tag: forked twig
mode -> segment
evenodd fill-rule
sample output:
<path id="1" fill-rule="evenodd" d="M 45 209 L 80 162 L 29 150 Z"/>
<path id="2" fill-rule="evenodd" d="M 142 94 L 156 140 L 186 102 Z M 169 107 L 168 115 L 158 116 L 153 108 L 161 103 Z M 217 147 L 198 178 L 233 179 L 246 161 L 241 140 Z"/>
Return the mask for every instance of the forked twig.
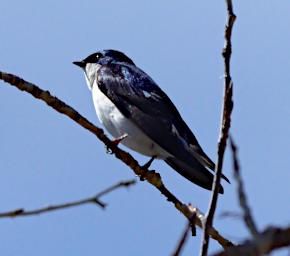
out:
<path id="1" fill-rule="evenodd" d="M 209 242 L 209 230 L 212 226 L 215 212 L 217 204 L 218 195 L 220 186 L 220 181 L 222 173 L 223 160 L 229 131 L 231 122 L 231 115 L 233 107 L 232 94 L 233 96 L 233 83 L 231 78 L 230 69 L 230 63 L 232 50 L 231 43 L 231 38 L 233 26 L 236 18 L 235 14 L 233 13 L 232 0 L 226 0 L 227 10 L 228 17 L 224 35 L 225 39 L 225 45 L 223 49 L 224 67 L 224 95 L 222 117 L 221 125 L 220 134 L 218 145 L 218 156 L 212 190 L 212 195 L 209 206 L 208 212 L 205 219 L 202 246 L 201 250 L 200 255 L 205 256 L 207 255 L 208 248 Z"/>
<path id="2" fill-rule="evenodd" d="M 103 209 L 106 207 L 106 204 L 102 202 L 99 198 L 104 195 L 109 193 L 119 188 L 124 187 L 128 187 L 136 183 L 136 181 L 134 180 L 129 180 L 127 181 L 123 181 L 109 187 L 95 195 L 94 196 L 83 199 L 65 203 L 61 204 L 53 205 L 45 207 L 32 210 L 18 209 L 12 211 L 0 213 L 0 218 L 6 218 L 11 217 L 9 218 L 37 215 L 54 211 L 73 207 L 80 206 L 87 204 L 95 204 L 99 206 Z"/>

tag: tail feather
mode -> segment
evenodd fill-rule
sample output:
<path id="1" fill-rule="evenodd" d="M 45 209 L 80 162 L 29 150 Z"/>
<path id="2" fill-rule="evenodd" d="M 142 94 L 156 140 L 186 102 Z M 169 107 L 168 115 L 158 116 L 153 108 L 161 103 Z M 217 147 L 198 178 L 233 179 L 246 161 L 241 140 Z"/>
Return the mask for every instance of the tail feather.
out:
<path id="1" fill-rule="evenodd" d="M 213 178 L 213 174 L 208 171 L 200 162 L 196 161 L 195 161 L 194 165 L 189 166 L 189 165 L 178 159 L 173 157 L 168 157 L 165 161 L 167 164 L 177 171 L 177 172 L 190 181 L 208 190 L 212 190 Z M 219 193 L 222 194 L 224 193 L 224 188 L 220 185 L 219 189 Z"/>

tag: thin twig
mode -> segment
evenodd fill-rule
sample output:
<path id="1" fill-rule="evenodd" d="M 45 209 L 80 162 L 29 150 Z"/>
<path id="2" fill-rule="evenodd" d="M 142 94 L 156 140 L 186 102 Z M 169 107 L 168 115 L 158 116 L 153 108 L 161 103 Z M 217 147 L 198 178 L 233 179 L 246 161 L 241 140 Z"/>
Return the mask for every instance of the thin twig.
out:
<path id="1" fill-rule="evenodd" d="M 218 156 L 212 190 L 212 195 L 209 206 L 204 225 L 204 230 L 201 250 L 200 255 L 205 256 L 207 255 L 208 248 L 209 242 L 209 234 L 208 232 L 213 223 L 214 216 L 217 204 L 219 190 L 220 188 L 220 181 L 222 173 L 223 160 L 229 131 L 231 122 L 231 115 L 233 107 L 232 95 L 233 93 L 233 84 L 230 73 L 230 63 L 232 50 L 231 43 L 231 38 L 232 30 L 236 17 L 233 12 L 232 1 L 230 0 L 226 0 L 227 10 L 228 17 L 224 35 L 225 39 L 225 44 L 223 49 L 224 67 L 224 72 L 225 76 L 224 83 L 224 96 L 222 118 L 221 124 L 220 135 L 218 145 Z"/>
<path id="2" fill-rule="evenodd" d="M 184 204 L 173 194 L 165 187 L 159 174 L 154 171 L 148 171 L 148 169 L 142 168 L 139 164 L 129 153 L 122 150 L 105 135 L 102 129 L 98 128 L 81 115 L 75 110 L 64 102 L 53 96 L 48 91 L 44 91 L 37 86 L 14 75 L 3 72 L 0 71 L 0 79 L 19 89 L 28 93 L 38 99 L 42 100 L 56 111 L 65 115 L 87 130 L 94 134 L 94 135 L 106 145 L 116 157 L 133 170 L 135 174 L 141 178 L 141 180 L 145 180 L 161 192 L 161 194 L 165 196 L 168 201 L 173 203 L 176 209 L 179 211 L 189 220 L 194 212 L 196 215 L 196 225 L 202 228 L 202 224 L 204 221 L 204 215 L 195 207 Z M 224 248 L 233 245 L 233 243 L 219 234 L 217 230 L 211 227 L 209 233 L 213 240 L 217 240 Z"/>
<path id="3" fill-rule="evenodd" d="M 66 203 L 49 206 L 32 210 L 18 209 L 12 211 L 0 213 L 0 218 L 8 218 L 21 217 L 28 216 L 37 215 L 54 211 L 73 207 L 80 206 L 87 204 L 95 204 L 99 206 L 103 209 L 106 207 L 106 204 L 102 202 L 99 198 L 104 195 L 109 193 L 119 188 L 124 187 L 128 187 L 136 183 L 136 181 L 134 180 L 130 180 L 126 181 L 123 181 L 116 184 L 106 189 L 91 197 L 79 200 Z"/>
<path id="4" fill-rule="evenodd" d="M 241 244 L 237 246 L 230 247 L 220 252 L 214 254 L 214 256 L 246 256 L 267 255 L 274 250 L 289 246 L 290 246 L 290 226 L 284 228 L 279 228 L 273 227 L 267 228 L 264 232 L 260 233 L 255 237 L 251 240 L 248 240 Z"/>
<path id="5" fill-rule="evenodd" d="M 243 211 L 243 215 L 244 221 L 247 227 L 253 236 L 255 236 L 259 233 L 257 229 L 256 225 L 252 216 L 250 208 L 248 204 L 246 194 L 245 194 L 243 182 L 240 173 L 240 165 L 238 160 L 237 151 L 237 147 L 234 142 L 232 136 L 231 138 L 231 135 L 229 139 L 232 152 L 233 163 L 234 177 L 237 183 L 237 188 L 239 203 Z"/>
<path id="6" fill-rule="evenodd" d="M 191 219 L 191 221 L 189 221 L 184 230 L 178 244 L 177 244 L 176 248 L 173 253 L 172 256 L 179 256 L 188 238 L 190 230 L 191 230 L 193 226 L 192 223 L 196 223 L 195 222 L 196 215 L 194 214 Z M 191 235 L 195 236 L 195 229 L 192 232 L 194 233 Z"/>
<path id="7" fill-rule="evenodd" d="M 238 219 L 242 219 L 242 215 L 240 213 L 231 211 L 226 211 L 222 212 L 219 216 L 219 218 L 229 218 Z"/>

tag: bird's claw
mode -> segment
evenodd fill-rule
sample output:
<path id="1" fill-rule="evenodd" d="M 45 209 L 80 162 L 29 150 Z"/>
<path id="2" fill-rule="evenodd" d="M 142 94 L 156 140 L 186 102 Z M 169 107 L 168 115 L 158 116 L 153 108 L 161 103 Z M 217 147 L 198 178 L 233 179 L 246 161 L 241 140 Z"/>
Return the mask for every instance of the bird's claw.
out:
<path id="1" fill-rule="evenodd" d="M 156 159 L 156 156 L 152 156 L 150 160 L 142 166 L 142 168 L 147 169 L 151 166 L 152 162 Z"/>
<path id="2" fill-rule="evenodd" d="M 114 139 L 113 141 L 112 139 L 112 144 L 116 146 L 118 146 L 119 143 L 127 137 L 128 137 L 128 134 L 126 133 L 122 134 L 124 135 L 119 136 L 119 137 Z M 108 146 L 106 146 L 106 153 L 111 154 L 113 153 L 110 147 Z"/>

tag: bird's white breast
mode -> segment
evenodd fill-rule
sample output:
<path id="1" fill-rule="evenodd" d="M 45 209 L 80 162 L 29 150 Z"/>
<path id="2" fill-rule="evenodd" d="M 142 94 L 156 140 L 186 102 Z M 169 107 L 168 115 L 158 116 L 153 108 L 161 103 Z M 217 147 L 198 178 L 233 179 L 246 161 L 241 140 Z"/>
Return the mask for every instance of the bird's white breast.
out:
<path id="1" fill-rule="evenodd" d="M 157 144 L 153 141 L 139 128 L 130 120 L 124 116 L 106 95 L 101 92 L 96 82 L 95 81 L 92 87 L 92 92 L 94 104 L 97 115 L 99 119 L 108 131 L 116 138 L 117 138 L 127 133 L 127 137 L 121 141 L 121 143 L 135 151 L 148 156 L 155 156 L 162 159 L 166 158 L 171 155 L 163 149 Z"/>

